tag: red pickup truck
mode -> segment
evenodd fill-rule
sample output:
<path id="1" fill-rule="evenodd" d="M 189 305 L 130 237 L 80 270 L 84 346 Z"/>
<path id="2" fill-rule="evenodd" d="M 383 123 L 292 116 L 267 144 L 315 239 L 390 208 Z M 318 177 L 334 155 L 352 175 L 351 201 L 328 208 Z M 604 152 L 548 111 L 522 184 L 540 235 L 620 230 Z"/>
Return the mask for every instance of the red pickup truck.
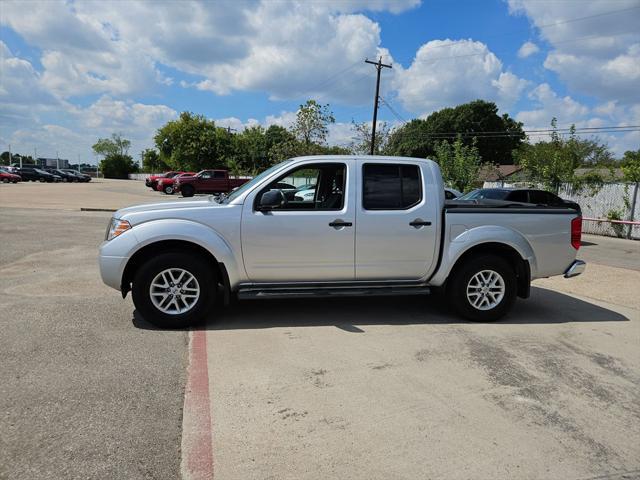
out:
<path id="1" fill-rule="evenodd" d="M 208 193 L 212 194 L 227 193 L 247 182 L 250 179 L 234 179 L 229 177 L 228 171 L 224 170 L 203 170 L 194 176 L 177 178 L 174 183 L 174 190 L 181 193 L 185 197 L 190 197 L 197 193 Z"/>

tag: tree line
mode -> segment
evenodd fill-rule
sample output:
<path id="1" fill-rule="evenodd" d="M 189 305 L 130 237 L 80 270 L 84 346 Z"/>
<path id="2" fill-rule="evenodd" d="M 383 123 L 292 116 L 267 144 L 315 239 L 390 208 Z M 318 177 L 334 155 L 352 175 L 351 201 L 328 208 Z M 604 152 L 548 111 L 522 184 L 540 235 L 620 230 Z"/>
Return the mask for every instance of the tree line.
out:
<path id="1" fill-rule="evenodd" d="M 468 190 L 477 184 L 479 173 L 506 164 L 520 164 L 531 182 L 541 183 L 551 190 L 557 190 L 562 183 L 571 182 L 580 185 L 596 185 L 607 180 L 597 173 L 578 178 L 574 172 L 581 166 L 622 166 L 627 180 L 636 182 L 640 150 L 627 152 L 621 162 L 616 160 L 607 145 L 594 138 L 579 138 L 573 126 L 567 134 L 558 132 L 556 120 L 551 120 L 550 139 L 534 143 L 528 139 L 522 125 L 507 114 L 500 115 L 496 103 L 478 100 L 437 111 L 422 119 L 414 119 L 394 129 L 384 122 L 378 125 L 374 148 L 376 154 L 431 158 L 439 163 L 445 182 L 461 191 Z M 336 122 L 329 106 L 310 100 L 298 108 L 295 121 L 288 129 L 274 124 L 266 128 L 259 125 L 249 127 L 235 134 L 202 115 L 186 112 L 158 129 L 154 138 L 155 148 L 143 150 L 141 166 L 129 155 L 130 142 L 117 133 L 106 139 L 99 139 L 93 147 L 95 153 L 102 156 L 101 169 L 107 177 L 126 178 L 128 174 L 140 170 L 151 172 L 170 170 L 197 171 L 208 168 L 224 168 L 237 175 L 254 175 L 276 163 L 295 156 L 330 154 L 368 154 L 371 148 L 371 127 L 369 123 L 352 123 L 352 141 L 346 146 L 331 146 L 326 143 L 330 125 Z"/>

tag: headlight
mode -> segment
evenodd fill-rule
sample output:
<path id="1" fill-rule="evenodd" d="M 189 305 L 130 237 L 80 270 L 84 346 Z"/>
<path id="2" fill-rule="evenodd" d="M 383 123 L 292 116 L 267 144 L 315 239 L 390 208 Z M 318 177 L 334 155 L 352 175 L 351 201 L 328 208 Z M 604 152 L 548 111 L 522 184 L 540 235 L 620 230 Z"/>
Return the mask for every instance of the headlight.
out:
<path id="1" fill-rule="evenodd" d="M 120 235 L 126 231 L 132 228 L 129 222 L 125 220 L 115 219 L 117 218 L 112 218 L 108 227 L 106 235 L 106 240 L 108 241 Z"/>

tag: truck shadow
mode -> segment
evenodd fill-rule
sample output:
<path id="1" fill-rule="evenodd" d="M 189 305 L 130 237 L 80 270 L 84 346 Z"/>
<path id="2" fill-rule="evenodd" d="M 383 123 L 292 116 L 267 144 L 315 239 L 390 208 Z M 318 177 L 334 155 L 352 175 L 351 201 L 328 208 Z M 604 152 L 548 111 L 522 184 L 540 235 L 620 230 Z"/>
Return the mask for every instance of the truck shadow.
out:
<path id="1" fill-rule="evenodd" d="M 220 311 L 206 323 L 194 328 L 210 330 L 253 329 L 280 327 L 333 326 L 349 332 L 359 333 L 364 331 L 357 325 L 459 324 L 468 323 L 454 314 L 439 296 L 410 296 L 406 297 L 376 297 L 254 300 L 239 301 Z M 532 286 L 531 298 L 527 300 L 518 299 L 512 312 L 497 324 L 547 324 L 595 322 L 628 321 L 626 317 L 612 310 L 554 291 Z M 133 325 L 141 329 L 158 330 L 134 310 Z"/>

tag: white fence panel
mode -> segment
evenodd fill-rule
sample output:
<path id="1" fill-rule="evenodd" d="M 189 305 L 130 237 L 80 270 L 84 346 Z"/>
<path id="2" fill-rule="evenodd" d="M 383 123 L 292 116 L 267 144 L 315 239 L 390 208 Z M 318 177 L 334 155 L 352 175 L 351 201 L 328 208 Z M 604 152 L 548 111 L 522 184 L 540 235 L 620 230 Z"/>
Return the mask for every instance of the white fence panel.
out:
<path id="1" fill-rule="evenodd" d="M 605 185 L 593 195 L 588 187 L 579 192 L 575 192 L 571 184 L 565 184 L 560 188 L 559 195 L 565 199 L 577 202 L 582 208 L 583 217 L 588 218 L 607 219 L 610 211 L 614 210 L 620 213 L 623 220 L 637 221 L 640 217 L 640 190 L 635 184 L 619 183 L 610 183 Z M 583 221 L 583 232 L 597 235 L 620 236 L 627 238 L 631 228 L 631 238 L 640 240 L 640 226 L 632 226 L 619 224 L 615 226 L 608 222 Z M 483 188 L 510 187 L 527 187 L 532 184 L 519 182 L 514 183 L 504 182 L 484 182 Z M 636 196 L 634 218 L 630 218 L 634 192 Z"/>

